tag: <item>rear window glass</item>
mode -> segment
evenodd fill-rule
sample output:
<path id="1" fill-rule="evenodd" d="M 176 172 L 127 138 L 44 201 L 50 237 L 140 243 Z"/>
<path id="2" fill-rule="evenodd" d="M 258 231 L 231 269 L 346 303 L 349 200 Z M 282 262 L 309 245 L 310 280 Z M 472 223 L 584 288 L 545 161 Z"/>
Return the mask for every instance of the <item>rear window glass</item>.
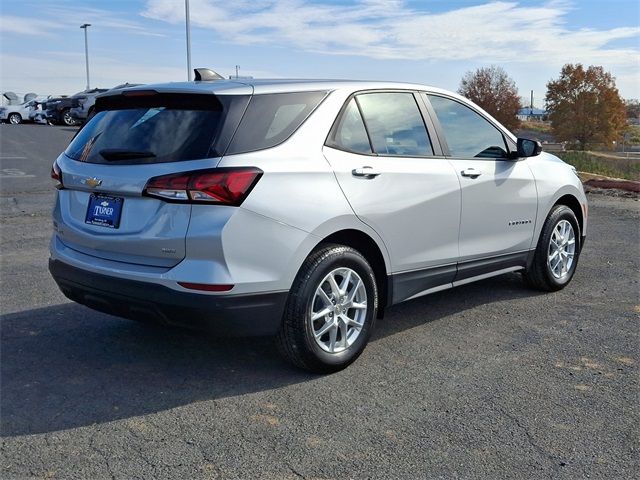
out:
<path id="1" fill-rule="evenodd" d="M 269 148 L 278 145 L 290 137 L 305 120 L 326 95 L 327 91 L 315 91 L 311 92 L 301 92 L 253 95 L 245 114 L 227 152 L 229 154 L 248 152 Z"/>
<path id="2" fill-rule="evenodd" d="M 372 152 L 368 136 L 358 107 L 355 98 L 352 98 L 343 112 L 337 125 L 332 132 L 326 145 L 351 152 L 367 154 L 372 154 Z"/>
<path id="3" fill-rule="evenodd" d="M 243 111 L 248 98 L 243 96 L 216 96 L 209 94 L 152 94 L 147 96 L 131 97 L 120 95 L 99 98 L 96 105 L 97 113 L 82 129 L 69 145 L 65 153 L 73 159 L 90 163 L 108 163 L 121 164 L 158 163 L 207 158 L 220 155 L 226 145 L 221 146 L 218 140 L 225 137 L 222 133 L 226 120 L 230 117 L 238 121 L 239 115 L 233 113 L 233 109 Z M 233 106 L 240 103 L 239 107 Z"/>

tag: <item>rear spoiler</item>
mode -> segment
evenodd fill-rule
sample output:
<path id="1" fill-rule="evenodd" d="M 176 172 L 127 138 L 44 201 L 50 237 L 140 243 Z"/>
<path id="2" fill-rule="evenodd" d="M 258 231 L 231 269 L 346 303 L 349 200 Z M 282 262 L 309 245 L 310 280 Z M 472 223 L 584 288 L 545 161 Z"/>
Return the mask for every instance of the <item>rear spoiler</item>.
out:
<path id="1" fill-rule="evenodd" d="M 133 90 L 117 91 L 112 94 L 107 95 L 103 95 L 96 97 L 95 108 L 96 113 L 105 110 L 116 110 L 140 108 L 157 108 L 161 107 L 173 109 L 196 110 L 207 110 L 222 111 L 223 107 L 216 95 L 213 93 L 159 92 L 152 89 L 145 90 Z"/>

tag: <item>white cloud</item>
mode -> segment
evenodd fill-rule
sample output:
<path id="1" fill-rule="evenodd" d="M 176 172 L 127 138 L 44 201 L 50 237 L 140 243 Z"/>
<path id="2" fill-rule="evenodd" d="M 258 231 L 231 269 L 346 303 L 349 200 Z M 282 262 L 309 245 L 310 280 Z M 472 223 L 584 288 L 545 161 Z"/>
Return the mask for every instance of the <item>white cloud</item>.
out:
<path id="1" fill-rule="evenodd" d="M 58 26 L 55 22 L 34 18 L 16 16 L 3 14 L 0 18 L 0 33 L 7 34 L 34 35 L 33 36 L 45 34 L 49 31 L 58 28 Z"/>
<path id="2" fill-rule="evenodd" d="M 0 63 L 0 70 L 2 70 L 2 91 L 9 90 L 20 92 L 33 91 L 41 95 L 58 94 L 69 95 L 85 89 L 85 75 L 84 54 L 71 54 L 67 52 L 48 52 L 46 56 L 39 58 L 27 57 L 8 54 L 3 54 Z M 155 83 L 171 81 L 183 81 L 185 76 L 184 69 L 163 66 L 125 63 L 114 58 L 95 55 L 90 59 L 91 87 L 110 88 L 122 83 Z"/>
<path id="3" fill-rule="evenodd" d="M 47 36 L 69 30 L 70 26 L 78 28 L 81 24 L 90 23 L 93 28 L 109 29 L 138 35 L 153 36 L 165 36 L 148 28 L 137 21 L 124 18 L 107 10 L 87 7 L 75 7 L 49 6 L 42 9 L 41 14 L 27 17 L 12 15 L 0 15 L 0 34 L 13 34 L 35 36 Z M 57 18 L 57 21 L 45 20 L 41 17 Z"/>
<path id="4" fill-rule="evenodd" d="M 349 5 L 325 4 L 301 0 L 268 0 L 225 2 L 210 0 L 191 0 L 191 24 L 212 30 L 228 41 L 236 44 L 281 46 L 326 54 L 363 56 L 377 59 L 466 60 L 493 62 L 543 62 L 561 65 L 568 62 L 601 63 L 610 66 L 638 69 L 639 48 L 608 48 L 610 41 L 639 37 L 640 27 L 634 26 L 604 30 L 587 29 L 571 30 L 566 26 L 572 8 L 569 2 L 551 1 L 538 6 L 523 6 L 515 2 L 496 1 L 435 14 L 410 7 L 405 1 L 361 0 Z M 148 0 L 142 16 L 176 24 L 184 21 L 184 3 L 171 0 Z"/>

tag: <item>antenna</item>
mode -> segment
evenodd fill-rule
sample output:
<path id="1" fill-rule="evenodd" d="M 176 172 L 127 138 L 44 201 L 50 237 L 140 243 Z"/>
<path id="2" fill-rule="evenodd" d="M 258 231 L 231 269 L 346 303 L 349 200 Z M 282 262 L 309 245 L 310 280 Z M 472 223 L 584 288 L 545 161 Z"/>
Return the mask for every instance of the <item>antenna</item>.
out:
<path id="1" fill-rule="evenodd" d="M 221 80 L 224 78 L 216 72 L 210 69 L 206 68 L 196 68 L 194 70 L 195 76 L 194 81 L 206 81 Z"/>

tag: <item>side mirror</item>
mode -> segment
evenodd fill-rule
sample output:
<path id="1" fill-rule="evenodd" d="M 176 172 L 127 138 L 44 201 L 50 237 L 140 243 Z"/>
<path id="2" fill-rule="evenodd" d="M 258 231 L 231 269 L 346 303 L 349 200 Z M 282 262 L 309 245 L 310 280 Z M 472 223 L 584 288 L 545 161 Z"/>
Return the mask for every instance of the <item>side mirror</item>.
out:
<path id="1" fill-rule="evenodd" d="M 542 146 L 539 141 L 523 138 L 517 138 L 517 154 L 519 158 L 526 157 L 530 157 L 539 155 L 542 151 Z"/>

